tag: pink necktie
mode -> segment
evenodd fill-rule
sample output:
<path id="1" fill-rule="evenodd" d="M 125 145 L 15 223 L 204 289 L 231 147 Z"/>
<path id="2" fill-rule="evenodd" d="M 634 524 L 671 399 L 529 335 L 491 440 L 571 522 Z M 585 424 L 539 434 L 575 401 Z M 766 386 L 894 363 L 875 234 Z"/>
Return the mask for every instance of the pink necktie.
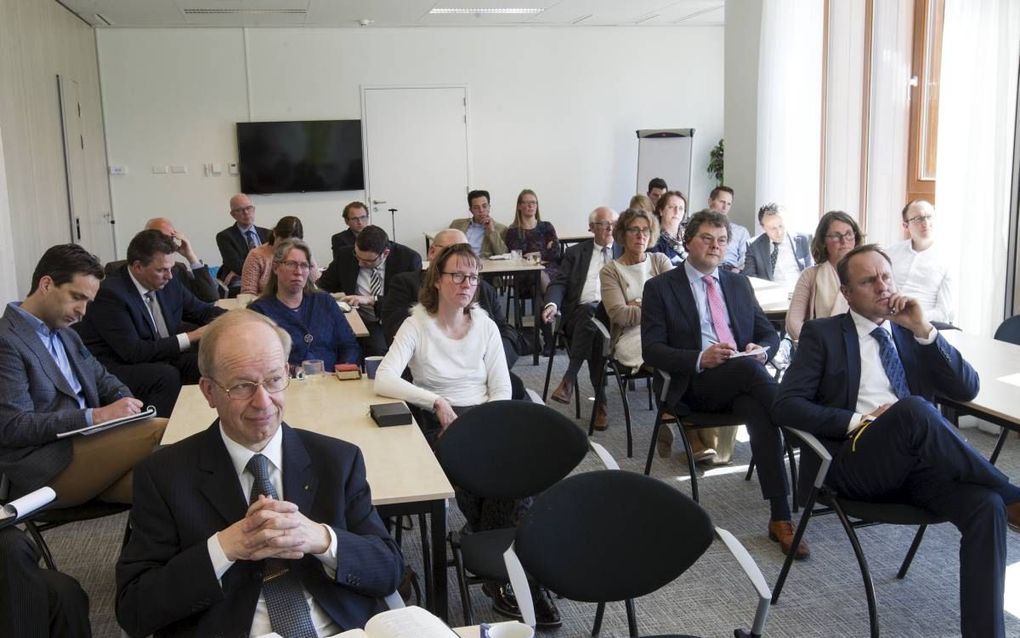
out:
<path id="1" fill-rule="evenodd" d="M 722 298 L 719 290 L 716 285 L 715 281 L 710 275 L 706 275 L 702 278 L 705 283 L 707 291 L 708 303 L 714 330 L 720 343 L 728 343 L 736 346 L 736 342 L 731 332 L 727 322 L 727 318 Z"/>

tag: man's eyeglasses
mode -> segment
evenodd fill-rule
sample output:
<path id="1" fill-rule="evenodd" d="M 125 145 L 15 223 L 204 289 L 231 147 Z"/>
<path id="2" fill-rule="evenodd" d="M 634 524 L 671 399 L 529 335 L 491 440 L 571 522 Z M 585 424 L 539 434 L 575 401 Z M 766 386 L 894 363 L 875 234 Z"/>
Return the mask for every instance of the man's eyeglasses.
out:
<path id="1" fill-rule="evenodd" d="M 242 382 L 228 388 L 213 379 L 209 379 L 226 394 L 229 399 L 238 400 L 246 400 L 252 398 L 255 394 L 258 387 L 262 387 L 270 394 L 276 394 L 286 389 L 289 385 L 290 379 L 288 375 L 285 374 L 277 376 L 272 376 L 258 383 L 252 382 Z"/>
<path id="2" fill-rule="evenodd" d="M 300 262 L 292 260 L 288 260 L 279 262 L 277 262 L 291 270 L 309 271 L 311 267 L 308 262 Z"/>
<path id="3" fill-rule="evenodd" d="M 716 244 L 722 246 L 728 245 L 728 236 L 715 236 L 708 234 L 702 234 L 697 236 L 700 241 L 707 245 L 711 245 Z"/>
<path id="4" fill-rule="evenodd" d="M 347 218 L 347 222 L 359 222 L 363 221 L 368 220 L 369 216 L 367 215 L 362 215 L 360 216 L 351 216 Z"/>
<path id="5" fill-rule="evenodd" d="M 466 279 L 472 285 L 477 285 L 480 277 L 476 274 L 472 274 L 457 272 L 444 272 L 441 274 L 449 276 L 454 283 L 459 285 L 464 283 Z"/>
<path id="6" fill-rule="evenodd" d="M 247 206 L 230 209 L 232 213 L 244 213 L 251 212 L 255 210 L 255 205 L 248 205 Z"/>
<path id="7" fill-rule="evenodd" d="M 591 224 L 593 227 L 605 230 L 611 230 L 615 227 L 615 223 L 611 222 L 592 222 Z"/>
<path id="8" fill-rule="evenodd" d="M 852 231 L 847 231 L 844 233 L 830 233 L 825 235 L 825 239 L 829 241 L 833 241 L 850 242 L 855 239 L 855 233 Z"/>
<path id="9" fill-rule="evenodd" d="M 919 225 L 925 223 L 929 223 L 933 220 L 934 216 L 930 214 L 923 214 L 911 218 L 907 220 L 907 224 L 915 224 Z"/>
<path id="10" fill-rule="evenodd" d="M 644 227 L 632 227 L 634 226 L 626 228 L 626 232 L 631 235 L 634 236 L 642 235 L 646 237 L 650 237 L 651 233 L 650 228 Z"/>

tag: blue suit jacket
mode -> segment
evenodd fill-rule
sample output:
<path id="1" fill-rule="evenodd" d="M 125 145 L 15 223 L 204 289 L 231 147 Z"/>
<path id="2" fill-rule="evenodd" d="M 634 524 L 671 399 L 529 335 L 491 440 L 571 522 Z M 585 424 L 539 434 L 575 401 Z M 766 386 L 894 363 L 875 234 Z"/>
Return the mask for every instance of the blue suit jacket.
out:
<path id="1" fill-rule="evenodd" d="M 243 518 L 248 505 L 216 422 L 208 429 L 153 454 L 135 468 L 131 539 L 123 549 L 116 569 L 118 622 L 132 636 L 248 636 L 262 583 L 264 561 L 237 561 L 223 576 L 221 585 L 216 579 L 207 548 L 208 537 Z M 314 555 L 287 562 L 311 596 L 343 630 L 362 626 L 371 616 L 385 608 L 381 598 L 397 590 L 404 563 L 398 547 L 389 536 L 372 504 L 362 454 L 356 446 L 330 437 L 283 426 L 283 498 L 295 504 L 310 520 L 330 525 L 337 535 L 337 578 L 330 579 Z"/>
<path id="2" fill-rule="evenodd" d="M 859 340 L 851 314 L 846 314 L 808 321 L 804 326 L 795 355 L 783 378 L 773 410 L 774 420 L 779 424 L 811 432 L 834 454 L 847 439 L 847 428 L 856 409 L 861 371 Z M 979 388 L 978 374 L 940 334 L 931 345 L 919 345 L 910 331 L 893 323 L 892 334 L 912 393 L 934 402 L 938 395 L 960 401 L 969 401 L 977 395 Z M 813 478 L 815 471 L 802 471 L 802 477 Z"/>
<path id="3" fill-rule="evenodd" d="M 83 341 L 99 360 L 106 364 L 132 364 L 174 360 L 180 353 L 177 337 L 183 321 L 199 326 L 207 324 L 225 311 L 210 303 L 200 301 L 175 278 L 156 293 L 169 334 L 166 338 L 159 338 L 146 305 L 130 277 L 126 264 L 113 275 L 103 280 L 98 293 L 83 321 L 77 327 Z"/>
<path id="4" fill-rule="evenodd" d="M 773 269 L 770 257 L 772 246 L 768 235 L 763 233 L 748 246 L 743 273 L 747 276 L 773 280 Z M 814 264 L 810 251 L 811 236 L 802 234 L 788 234 L 785 241 L 792 242 L 792 247 L 799 272 Z"/>
<path id="5" fill-rule="evenodd" d="M 643 358 L 646 364 L 669 373 L 672 379 L 668 400 L 671 406 L 680 402 L 686 391 L 690 377 L 696 373 L 697 361 L 702 349 L 700 317 L 685 268 L 681 266 L 647 280 L 643 291 L 641 333 Z M 772 357 L 778 345 L 778 334 L 758 304 L 749 280 L 743 275 L 729 272 L 720 268 L 718 272 L 721 290 L 726 304 L 737 349 L 742 351 L 750 342 L 769 347 L 768 357 Z"/>
<path id="6" fill-rule="evenodd" d="M 6 474 L 12 483 L 15 497 L 47 484 L 68 465 L 72 458 L 72 444 L 70 439 L 57 440 L 56 434 L 87 426 L 85 411 L 79 407 L 76 395 L 30 323 L 15 310 L 8 307 L 0 320 L 0 474 Z M 95 359 L 73 330 L 63 328 L 57 332 L 81 387 L 86 406 L 92 408 L 106 405 L 122 397 L 132 396 L 130 391 Z"/>

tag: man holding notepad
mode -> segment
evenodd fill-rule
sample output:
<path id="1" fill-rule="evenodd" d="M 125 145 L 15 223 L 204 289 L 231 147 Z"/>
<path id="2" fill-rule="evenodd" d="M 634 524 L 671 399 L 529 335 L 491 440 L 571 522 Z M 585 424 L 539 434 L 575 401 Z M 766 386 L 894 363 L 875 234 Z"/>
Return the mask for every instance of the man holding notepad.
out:
<path id="1" fill-rule="evenodd" d="M 9 303 L 0 321 L 0 472 L 11 481 L 11 496 L 19 496 L 47 484 L 57 492 L 56 507 L 75 505 L 96 498 L 110 502 L 131 502 L 131 470 L 134 464 L 149 454 L 159 442 L 166 422 L 161 419 L 149 419 L 91 436 L 57 437 L 62 433 L 141 413 L 143 405 L 90 354 L 70 325 L 80 320 L 97 292 L 104 271 L 94 256 L 75 244 L 53 246 L 43 254 L 33 276 L 31 292 L 23 302 Z"/>

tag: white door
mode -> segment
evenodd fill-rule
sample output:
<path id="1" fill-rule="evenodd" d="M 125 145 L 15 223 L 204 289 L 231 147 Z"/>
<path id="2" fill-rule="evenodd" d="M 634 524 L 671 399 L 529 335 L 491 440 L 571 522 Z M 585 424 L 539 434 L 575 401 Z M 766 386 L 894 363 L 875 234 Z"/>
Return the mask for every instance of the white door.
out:
<path id="1" fill-rule="evenodd" d="M 394 233 L 389 209 L 398 209 L 392 216 L 396 240 L 425 255 L 425 233 L 444 229 L 452 219 L 467 215 L 466 195 L 469 184 L 466 87 L 412 87 L 408 88 L 362 88 L 364 141 L 366 152 L 366 193 L 373 223 L 385 229 L 391 238 Z"/>
<path id="2" fill-rule="evenodd" d="M 70 241 L 80 244 L 100 258 L 104 262 L 113 260 L 115 256 L 112 217 L 111 213 L 97 214 L 91 210 L 86 167 L 85 148 L 86 142 L 83 131 L 78 82 L 58 74 L 59 101 L 62 121 L 69 218 Z"/>

